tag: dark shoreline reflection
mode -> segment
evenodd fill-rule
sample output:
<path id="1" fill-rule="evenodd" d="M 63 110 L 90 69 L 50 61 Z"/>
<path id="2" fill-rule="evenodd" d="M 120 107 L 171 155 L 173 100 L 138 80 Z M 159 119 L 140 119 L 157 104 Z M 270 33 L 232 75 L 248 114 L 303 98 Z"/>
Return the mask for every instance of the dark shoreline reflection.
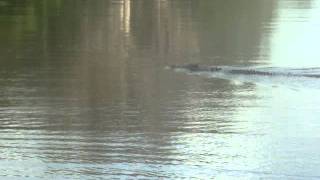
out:
<path id="1" fill-rule="evenodd" d="M 9 167 L 6 171 L 0 171 L 0 176 L 8 177 L 19 176 L 28 176 L 32 178 L 99 178 L 103 177 L 118 178 L 206 178 L 226 174 L 231 176 L 280 177 L 287 175 L 319 175 L 310 168 L 311 173 L 305 173 L 304 169 L 297 168 L 296 173 L 279 167 L 281 163 L 289 161 L 288 169 L 296 167 L 294 163 L 282 156 L 288 150 L 272 141 L 272 118 L 265 114 L 260 123 L 259 113 L 263 114 L 272 108 L 268 103 L 273 97 L 274 88 L 268 88 L 264 91 L 258 86 L 252 83 L 240 83 L 224 80 L 185 75 L 165 70 L 165 65 L 195 63 L 207 65 L 234 65 L 247 66 L 268 64 L 270 57 L 270 38 L 275 30 L 274 24 L 280 7 L 278 1 L 269 0 L 255 1 L 244 0 L 240 1 L 184 0 L 166 1 L 146 0 L 140 1 L 120 0 L 112 1 L 98 0 L 94 1 L 64 0 L 29 0 L 17 1 L 1 0 L 0 5 L 0 75 L 0 147 L 0 155 L 7 162 L 0 162 L 0 170 Z M 275 163 L 269 152 L 273 152 L 269 145 L 284 148 L 279 160 Z M 293 8 L 312 8 L 311 1 L 295 1 Z M 311 160 L 309 166 L 318 164 Z M 33 172 L 39 172 L 36 176 Z"/>

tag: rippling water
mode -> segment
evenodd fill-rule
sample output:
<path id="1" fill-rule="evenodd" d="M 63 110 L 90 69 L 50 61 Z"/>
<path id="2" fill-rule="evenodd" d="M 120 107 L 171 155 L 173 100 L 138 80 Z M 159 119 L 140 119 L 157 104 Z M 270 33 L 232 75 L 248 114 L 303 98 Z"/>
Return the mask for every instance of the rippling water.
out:
<path id="1" fill-rule="evenodd" d="M 185 65 L 175 65 L 167 66 L 166 69 L 171 70 L 178 72 L 184 72 L 193 75 L 199 75 L 210 78 L 225 79 L 239 84 L 246 83 L 251 83 L 257 85 L 265 85 L 277 87 L 279 86 L 284 87 L 297 89 L 315 89 L 320 90 L 320 68 L 285 68 L 263 67 L 241 67 L 219 66 L 205 66 L 197 64 L 187 64 Z"/>
<path id="2" fill-rule="evenodd" d="M 164 68 L 171 65 L 196 64 L 203 66 L 234 67 L 238 70 L 256 70 L 275 73 L 317 74 L 320 56 L 317 47 L 320 37 L 320 0 L 261 0 L 257 1 L 207 0 L 196 1 L 188 0 L 163 1 L 151 0 L 134 1 L 126 0 L 100 0 L 90 1 L 68 0 L 0 0 L 0 178 L 7 179 L 183 179 L 320 179 L 320 118 L 319 97 L 320 87 L 318 78 L 274 77 L 246 74 L 216 74 L 195 76 L 191 73 L 178 73 Z"/>

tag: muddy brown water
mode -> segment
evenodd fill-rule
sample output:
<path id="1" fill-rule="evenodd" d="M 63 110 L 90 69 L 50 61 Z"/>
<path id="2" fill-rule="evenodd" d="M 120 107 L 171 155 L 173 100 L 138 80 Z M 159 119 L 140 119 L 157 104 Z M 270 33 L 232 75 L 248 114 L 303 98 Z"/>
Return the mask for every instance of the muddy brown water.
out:
<path id="1" fill-rule="evenodd" d="M 237 1 L 227 0 L 143 0 L 139 1 L 121 0 L 18 0 L 0 0 L 0 177 L 4 179 L 211 179 L 320 179 L 320 136 L 319 81 L 285 79 L 270 80 L 266 77 L 252 78 L 234 76 L 230 77 L 200 76 L 167 70 L 166 66 L 192 63 L 206 66 L 296 68 L 320 68 L 318 45 L 320 38 L 320 0 L 241 0 Z"/>

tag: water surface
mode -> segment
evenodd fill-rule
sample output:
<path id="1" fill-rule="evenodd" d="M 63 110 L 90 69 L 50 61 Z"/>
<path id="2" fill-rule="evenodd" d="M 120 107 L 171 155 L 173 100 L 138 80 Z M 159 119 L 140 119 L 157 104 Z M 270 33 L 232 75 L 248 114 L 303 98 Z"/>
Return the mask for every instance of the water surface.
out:
<path id="1" fill-rule="evenodd" d="M 318 79 L 272 78 L 265 76 L 209 76 L 180 73 L 164 69 L 167 65 L 196 63 L 205 66 L 218 66 L 244 68 L 271 68 L 282 72 L 288 69 L 311 69 L 320 67 L 317 43 L 320 39 L 320 1 L 316 0 L 242 0 L 238 1 L 226 0 L 178 0 L 170 1 L 144 0 L 140 1 L 120 0 L 97 0 L 93 1 L 65 0 L 0 0 L 0 177 L 7 179 L 160 179 L 242 179 L 320 179 L 320 121 L 319 94 L 320 88 Z"/>

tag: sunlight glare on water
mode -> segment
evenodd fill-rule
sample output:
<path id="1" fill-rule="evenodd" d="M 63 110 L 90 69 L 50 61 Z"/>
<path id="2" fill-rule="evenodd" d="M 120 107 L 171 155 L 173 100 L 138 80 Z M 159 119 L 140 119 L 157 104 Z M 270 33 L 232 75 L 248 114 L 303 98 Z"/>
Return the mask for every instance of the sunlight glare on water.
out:
<path id="1" fill-rule="evenodd" d="M 284 8 L 279 11 L 276 20 L 282 22 L 275 25 L 275 31 L 271 39 L 271 62 L 273 66 L 292 67 L 320 67 L 319 63 L 320 55 L 317 44 L 320 40 L 320 36 L 318 32 L 320 32 L 320 1 L 312 1 L 305 7 L 301 9 L 299 7 L 293 8 L 289 4 L 297 3 L 296 1 L 288 2 L 279 1 L 279 6 Z"/>
<path id="2" fill-rule="evenodd" d="M 319 75 L 320 60 L 317 45 L 319 41 L 320 0 L 205 0 L 197 1 L 175 0 L 140 0 L 87 1 L 71 0 L 26 0 L 20 1 L 0 0 L 0 179 L 294 179 L 305 180 L 320 179 L 320 110 L 319 106 L 320 78 L 301 76 L 307 74 Z M 213 66 L 223 67 L 238 73 L 180 73 L 165 67 L 192 63 L 206 67 Z"/>

